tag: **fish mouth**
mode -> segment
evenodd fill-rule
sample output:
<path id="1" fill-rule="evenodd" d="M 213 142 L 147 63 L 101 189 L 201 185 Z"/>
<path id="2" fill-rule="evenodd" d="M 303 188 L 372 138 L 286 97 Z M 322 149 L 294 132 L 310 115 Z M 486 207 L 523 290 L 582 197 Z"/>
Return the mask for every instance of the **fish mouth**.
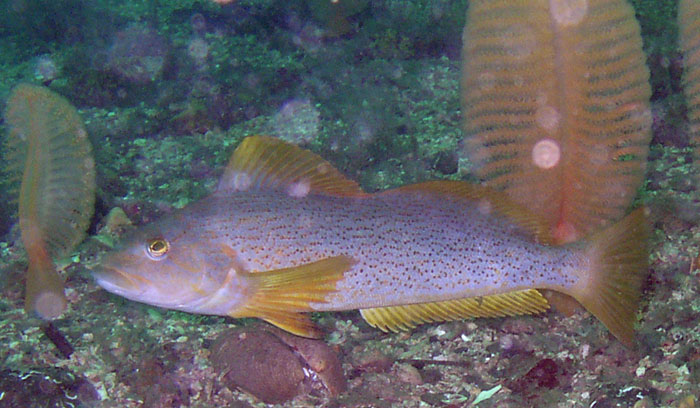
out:
<path id="1" fill-rule="evenodd" d="M 93 276 L 99 286 L 110 292 L 123 296 L 129 295 L 131 296 L 146 291 L 148 287 L 152 285 L 151 281 L 141 276 L 135 275 L 118 268 L 107 265 L 102 265 L 97 271 L 93 272 Z"/>

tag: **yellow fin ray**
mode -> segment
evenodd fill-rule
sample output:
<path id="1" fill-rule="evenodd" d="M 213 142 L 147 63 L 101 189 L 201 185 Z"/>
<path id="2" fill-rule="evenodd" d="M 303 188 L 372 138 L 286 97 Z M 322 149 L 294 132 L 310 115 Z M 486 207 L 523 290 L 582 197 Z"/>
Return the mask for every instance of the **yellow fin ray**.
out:
<path id="1" fill-rule="evenodd" d="M 526 314 L 533 314 L 545 311 L 550 307 L 547 301 L 536 289 L 525 290 L 487 296 L 417 304 L 365 309 L 361 310 L 361 315 L 368 324 L 381 330 L 394 332 L 411 329 L 423 323 L 446 321 L 480 317 L 499 317 Z"/>
<path id="2" fill-rule="evenodd" d="M 326 302 L 326 296 L 335 290 L 336 282 L 343 278 L 344 273 L 352 267 L 354 263 L 352 258 L 345 256 L 335 256 L 299 266 L 270 271 L 252 273 L 248 274 L 255 287 L 253 295 L 244 306 L 231 313 L 231 317 L 255 317 L 260 318 L 274 325 L 299 336 L 317 338 L 323 333 L 305 316 L 300 313 L 313 311 L 309 304 Z"/>
<path id="3" fill-rule="evenodd" d="M 292 195 L 302 195 L 310 193 L 340 196 L 362 196 L 366 195 L 357 183 L 345 177 L 327 161 L 314 153 L 278 139 L 266 136 L 251 136 L 244 139 L 234 152 L 221 180 L 218 188 L 217 193 L 228 193 L 240 190 L 255 189 L 284 189 Z"/>

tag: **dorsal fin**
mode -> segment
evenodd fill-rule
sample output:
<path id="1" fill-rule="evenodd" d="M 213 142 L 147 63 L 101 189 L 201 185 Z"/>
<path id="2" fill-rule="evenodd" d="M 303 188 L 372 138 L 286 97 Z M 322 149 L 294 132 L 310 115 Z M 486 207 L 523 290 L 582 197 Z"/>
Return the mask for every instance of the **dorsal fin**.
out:
<path id="1" fill-rule="evenodd" d="M 368 324 L 381 330 L 394 332 L 411 329 L 422 323 L 448 321 L 471 318 L 486 317 L 498 317 L 539 313 L 547 310 L 549 306 L 546 299 L 536 289 L 525 290 L 481 297 L 466 298 L 446 301 L 368 309 L 361 310 L 362 316 Z"/>
<path id="2" fill-rule="evenodd" d="M 264 136 L 252 136 L 244 139 L 234 152 L 221 179 L 216 194 L 223 194 L 252 189 L 261 189 L 282 190 L 292 196 L 302 197 L 308 194 L 317 194 L 339 196 L 362 196 L 366 195 L 357 183 L 345 177 L 328 162 L 316 154 L 275 138 Z"/>
<path id="3" fill-rule="evenodd" d="M 442 199 L 462 200 L 476 202 L 480 209 L 486 214 L 495 213 L 503 216 L 520 227 L 533 238 L 536 242 L 548 245 L 553 243 L 554 239 L 546 222 L 540 217 L 512 200 L 504 193 L 479 185 L 461 181 L 442 180 L 417 183 L 392 189 L 378 194 L 391 194 L 409 192 L 418 192 L 436 195 Z"/>

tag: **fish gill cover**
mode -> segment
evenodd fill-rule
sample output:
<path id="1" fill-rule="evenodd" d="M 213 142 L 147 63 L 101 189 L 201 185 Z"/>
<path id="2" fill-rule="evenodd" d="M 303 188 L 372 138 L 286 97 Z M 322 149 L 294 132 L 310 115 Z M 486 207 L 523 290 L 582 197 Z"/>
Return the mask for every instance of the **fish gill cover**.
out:
<path id="1" fill-rule="evenodd" d="M 25 303 L 26 311 L 33 310 L 42 318 L 53 319 L 63 312 L 66 302 L 61 279 L 56 272 L 52 259 L 66 255 L 84 238 L 94 208 L 95 174 L 91 147 L 81 120 L 77 112 L 66 99 L 44 87 L 26 84 L 20 84 L 14 88 L 8 100 L 5 118 L 10 127 L 6 157 L 9 173 L 22 179 L 18 204 L 22 239 L 29 257 Z"/>
<path id="2" fill-rule="evenodd" d="M 630 5 L 625 0 L 557 1 L 490 0 L 471 2 L 464 31 L 462 91 L 466 154 L 477 163 L 477 173 L 490 186 L 503 190 L 517 202 L 528 206 L 536 213 L 545 217 L 557 242 L 571 242 L 621 217 L 629 206 L 643 178 L 650 139 L 651 118 L 649 104 L 650 90 L 639 26 Z"/>

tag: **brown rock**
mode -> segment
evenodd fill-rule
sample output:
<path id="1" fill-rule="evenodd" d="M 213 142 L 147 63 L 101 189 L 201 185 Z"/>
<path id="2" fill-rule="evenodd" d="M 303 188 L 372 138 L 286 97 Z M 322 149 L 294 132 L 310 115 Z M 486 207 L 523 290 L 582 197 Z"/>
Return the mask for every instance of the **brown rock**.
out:
<path id="1" fill-rule="evenodd" d="M 358 370 L 362 372 L 383 373 L 388 371 L 394 363 L 393 359 L 377 350 L 369 350 L 371 351 L 353 353 L 353 366 Z"/>
<path id="2" fill-rule="evenodd" d="M 293 398 L 299 393 L 301 384 L 305 377 L 300 360 L 293 353 L 290 348 L 272 334 L 266 331 L 253 329 L 235 329 L 223 333 L 213 345 L 211 359 L 214 367 L 219 371 L 224 373 L 223 381 L 230 389 L 238 388 L 253 395 L 266 403 L 280 403 Z"/>
<path id="3" fill-rule="evenodd" d="M 221 334 L 212 347 L 211 360 L 215 369 L 223 373 L 222 382 L 231 389 L 237 388 L 249 393 L 266 403 L 280 403 L 314 390 L 334 396 L 347 389 L 340 362 L 334 352 L 323 341 L 298 337 L 269 326 L 255 325 L 244 328 L 230 330 Z"/>
<path id="4" fill-rule="evenodd" d="M 301 356 L 303 361 L 316 375 L 331 396 L 335 396 L 345 391 L 347 387 L 346 380 L 342 369 L 342 365 L 336 353 L 323 341 L 296 336 L 277 328 L 273 326 L 264 326 L 264 329 L 274 334 L 297 353 Z"/>
<path id="5" fill-rule="evenodd" d="M 413 385 L 423 385 L 423 380 L 420 373 L 418 369 L 413 366 L 409 364 L 399 364 L 395 366 L 394 370 L 397 379 L 403 382 Z"/>

